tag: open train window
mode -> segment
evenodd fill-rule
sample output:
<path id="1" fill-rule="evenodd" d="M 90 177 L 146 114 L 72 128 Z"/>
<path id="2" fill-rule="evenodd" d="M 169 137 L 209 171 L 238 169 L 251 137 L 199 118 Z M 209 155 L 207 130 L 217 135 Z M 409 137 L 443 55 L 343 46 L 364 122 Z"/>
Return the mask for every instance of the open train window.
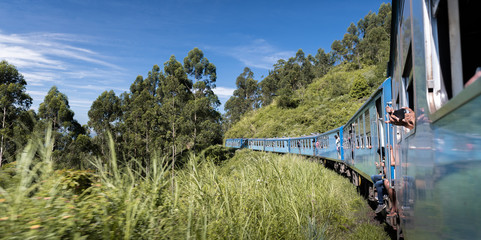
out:
<path id="1" fill-rule="evenodd" d="M 359 134 L 360 148 L 364 148 L 364 140 L 365 136 L 364 127 L 365 124 L 364 119 L 364 114 L 361 114 L 358 120 L 359 124 L 359 131 L 360 129 L 358 136 Z"/>
<path id="2" fill-rule="evenodd" d="M 366 111 L 364 114 L 365 126 L 365 130 L 366 144 L 366 148 L 371 148 L 371 125 L 369 111 Z"/>
<path id="3" fill-rule="evenodd" d="M 450 1 L 446 0 L 431 0 L 425 10 L 426 26 L 425 24 L 426 33 L 427 79 L 428 97 L 430 112 L 433 113 L 445 105 L 452 99 L 458 96 L 457 105 L 462 104 L 469 99 L 469 95 L 461 97 L 460 93 L 480 76 L 476 73 L 481 70 L 481 29 L 478 27 L 481 23 L 481 14 L 478 13 L 481 8 L 481 1 L 467 0 Z M 456 108 L 456 106 L 452 106 L 440 113 L 435 113 L 435 120 L 445 114 Z"/>

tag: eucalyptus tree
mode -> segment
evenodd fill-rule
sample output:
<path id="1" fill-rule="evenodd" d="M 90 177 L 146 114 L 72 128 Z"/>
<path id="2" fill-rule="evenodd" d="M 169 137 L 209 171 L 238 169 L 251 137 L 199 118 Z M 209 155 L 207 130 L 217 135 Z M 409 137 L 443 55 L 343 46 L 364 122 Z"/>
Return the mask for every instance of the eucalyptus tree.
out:
<path id="1" fill-rule="evenodd" d="M 236 82 L 237 89 L 233 92 L 233 96 L 231 96 L 225 105 L 226 114 L 229 119 L 231 123 L 237 122 L 243 114 L 249 111 L 256 109 L 260 107 L 259 96 L 259 89 L 257 80 L 254 79 L 254 73 L 247 67 L 245 67 L 243 72 L 237 77 Z"/>
<path id="2" fill-rule="evenodd" d="M 128 156 L 146 161 L 150 158 L 152 153 L 159 145 L 158 139 L 163 133 L 159 131 L 161 123 L 159 119 L 161 118 L 161 103 L 162 99 L 161 87 L 161 83 L 163 76 L 160 72 L 160 66 L 154 65 L 152 69 L 148 74 L 148 77 L 144 79 L 140 74 L 130 87 L 130 92 L 121 95 L 122 124 L 121 129 L 124 150 L 127 150 Z"/>
<path id="3" fill-rule="evenodd" d="M 22 75 L 18 71 L 15 67 L 4 60 L 0 62 L 0 117 L 1 121 L 0 130 L 0 167 L 4 160 L 4 156 L 14 156 L 17 149 L 15 141 L 19 137 L 25 140 L 25 136 L 18 136 L 19 133 L 27 134 L 31 129 L 31 123 L 30 126 L 30 130 L 24 131 L 17 131 L 22 129 L 22 120 L 31 121 L 28 116 L 32 115 L 27 112 L 32 103 L 32 99 L 26 92 L 26 87 L 27 83 Z"/>
<path id="4" fill-rule="evenodd" d="M 270 104 L 273 100 L 276 95 L 277 91 L 283 86 L 280 84 L 285 75 L 284 70 L 286 63 L 286 61 L 280 58 L 274 66 L 273 65 L 274 69 L 269 71 L 269 74 L 258 84 L 260 89 L 261 101 L 261 106 L 266 106 Z"/>
<path id="5" fill-rule="evenodd" d="M 216 72 L 216 66 L 208 60 L 200 49 L 194 47 L 184 59 L 184 71 L 190 76 L 194 78 L 193 90 L 194 98 L 189 105 L 189 108 L 193 116 L 193 145 L 192 147 L 195 154 L 197 148 L 202 148 L 213 143 L 217 143 L 221 141 L 221 116 L 217 109 L 220 104 L 220 101 L 213 91 L 217 77 Z"/>
<path id="6" fill-rule="evenodd" d="M 335 62 L 335 60 L 332 54 L 330 53 L 326 53 L 324 49 L 320 48 L 319 48 L 315 56 L 314 55 L 315 61 L 315 69 L 316 77 L 321 77 L 328 73 L 328 72 L 333 66 Z"/>
<path id="7" fill-rule="evenodd" d="M 172 171 L 174 171 L 177 154 L 181 152 L 185 149 L 190 149 L 194 144 L 189 137 L 190 133 L 193 129 L 188 113 L 186 113 L 186 105 L 193 97 L 191 90 L 193 85 L 191 80 L 189 80 L 185 71 L 181 63 L 176 60 L 175 56 L 172 55 L 168 61 L 164 63 L 165 78 L 161 82 L 163 98 L 161 109 L 162 115 L 166 117 L 166 121 L 169 127 L 166 135 L 170 136 L 167 143 L 171 146 L 172 162 Z"/>
<path id="8" fill-rule="evenodd" d="M 116 96 L 113 90 L 105 91 L 93 102 L 91 107 L 88 113 L 89 118 L 88 125 L 95 131 L 96 135 L 95 139 L 98 139 L 102 155 L 105 154 L 105 146 L 107 146 L 106 137 L 106 132 L 111 132 L 115 136 L 117 135 L 112 132 L 117 131 L 116 126 L 119 122 L 122 115 L 120 100 L 120 98 Z"/>
<path id="9" fill-rule="evenodd" d="M 358 29 L 354 23 L 351 23 L 347 30 L 347 34 L 346 32 L 342 40 L 342 44 L 345 49 L 344 54 L 344 59 L 349 62 L 354 62 L 357 64 L 358 68 L 361 68 L 361 66 L 359 54 L 357 47 L 360 42 Z"/>
<path id="10" fill-rule="evenodd" d="M 391 4 L 381 4 L 377 14 L 371 12 L 358 22 L 358 28 L 362 39 L 358 47 L 360 56 L 365 63 L 369 64 L 377 64 L 386 62 L 388 60 L 389 52 L 391 17 Z"/>
<path id="11" fill-rule="evenodd" d="M 71 144 L 75 144 L 75 141 L 80 134 L 86 136 L 86 129 L 78 123 L 74 118 L 74 113 L 70 108 L 68 98 L 65 94 L 61 93 L 56 86 L 53 86 L 45 97 L 43 102 L 39 105 L 38 116 L 43 125 L 51 124 L 55 139 L 54 150 L 54 156 L 55 160 L 64 159 L 67 161 L 57 162 L 60 164 L 66 166 L 66 164 L 75 165 L 80 163 L 74 161 L 78 160 L 80 159 L 73 159 L 65 158 L 69 153 L 67 149 L 72 149 Z"/>

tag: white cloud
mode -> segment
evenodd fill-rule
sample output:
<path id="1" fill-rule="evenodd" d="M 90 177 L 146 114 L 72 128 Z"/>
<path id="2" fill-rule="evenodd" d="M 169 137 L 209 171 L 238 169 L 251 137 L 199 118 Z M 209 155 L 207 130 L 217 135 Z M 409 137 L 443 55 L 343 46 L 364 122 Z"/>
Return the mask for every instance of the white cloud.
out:
<path id="1" fill-rule="evenodd" d="M 37 110 L 51 86 L 56 85 L 64 93 L 76 97 L 70 104 L 80 122 L 87 122 L 86 110 L 91 106 L 93 95 L 105 90 L 126 91 L 121 85 L 126 76 L 126 70 L 110 61 L 111 57 L 103 53 L 99 53 L 92 49 L 96 46 L 96 41 L 92 41 L 92 37 L 58 33 L 44 33 L 10 34 L 0 31 L 0 60 L 4 59 L 16 66 L 27 82 L 27 92 L 34 100 L 32 108 Z"/>
<path id="2" fill-rule="evenodd" d="M 114 69 L 122 69 L 116 65 L 108 62 L 101 59 L 101 55 L 91 50 L 74 46 L 71 44 L 75 42 L 85 42 L 75 35 L 50 33 L 36 33 L 19 35 L 15 34 L 7 35 L 0 32 L 0 50 L 1 48 L 0 57 L 6 59 L 10 62 L 18 67 L 35 67 L 55 69 L 60 69 L 64 70 L 68 64 L 68 60 L 79 60 L 88 63 L 95 64 Z"/>
<path id="3" fill-rule="evenodd" d="M 91 105 L 92 105 L 93 101 L 89 100 L 79 99 L 73 99 L 68 101 L 70 102 L 69 103 L 70 107 L 76 107 L 81 108 L 90 109 Z"/>
<path id="4" fill-rule="evenodd" d="M 230 47 L 208 47 L 222 54 L 226 54 L 242 62 L 245 66 L 268 70 L 273 68 L 271 67 L 280 59 L 286 59 L 295 55 L 295 52 L 291 51 L 284 51 L 280 50 L 273 46 L 263 39 L 256 39 L 245 45 L 234 46 Z"/>
<path id="5" fill-rule="evenodd" d="M 213 89 L 214 93 L 220 98 L 228 98 L 233 95 L 233 93 L 235 89 L 231 88 L 221 87 L 215 87 L 217 88 Z"/>
<path id="6" fill-rule="evenodd" d="M 44 98 L 47 94 L 48 92 L 41 91 L 37 91 L 27 90 L 27 93 L 34 98 Z"/>

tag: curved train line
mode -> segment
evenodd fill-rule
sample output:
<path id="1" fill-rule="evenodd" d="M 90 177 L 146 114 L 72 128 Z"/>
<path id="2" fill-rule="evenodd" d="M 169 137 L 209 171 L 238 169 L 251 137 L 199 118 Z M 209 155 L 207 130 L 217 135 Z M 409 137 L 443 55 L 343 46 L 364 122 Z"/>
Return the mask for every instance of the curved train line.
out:
<path id="1" fill-rule="evenodd" d="M 477 201 L 481 195 L 481 82 L 481 27 L 481 16 L 477 12 L 481 7 L 481 1 L 455 0 L 392 0 L 392 10 L 390 60 L 387 71 L 388 77 L 345 125 L 321 134 L 298 137 L 274 138 L 245 138 L 227 139 L 224 146 L 271 152 L 298 154 L 322 158 L 325 164 L 346 176 L 365 193 L 373 197 L 373 188 L 370 176 L 378 173 L 375 163 L 385 161 L 384 173 L 389 185 L 387 190 L 394 192 L 393 198 L 386 199 L 388 203 L 385 213 L 387 223 L 397 230 L 397 238 L 418 239 L 481 239 L 481 202 Z M 385 107 L 391 107 L 396 110 L 409 109 L 405 114 L 414 114 L 414 125 L 412 129 L 385 122 L 389 114 Z"/>

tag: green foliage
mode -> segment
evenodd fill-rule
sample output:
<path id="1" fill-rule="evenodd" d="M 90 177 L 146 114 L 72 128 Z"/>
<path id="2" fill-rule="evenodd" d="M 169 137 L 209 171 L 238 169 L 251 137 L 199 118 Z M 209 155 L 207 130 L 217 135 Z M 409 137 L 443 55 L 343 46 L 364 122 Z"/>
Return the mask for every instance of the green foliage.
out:
<path id="1" fill-rule="evenodd" d="M 9 162 L 11 163 L 3 164 L 0 171 L 0 188 L 1 188 L 5 189 L 10 187 L 10 186 L 15 184 L 17 180 L 15 177 L 16 175 L 16 162 Z"/>
<path id="2" fill-rule="evenodd" d="M 80 156 L 90 151 L 84 148 L 85 152 L 81 152 L 81 144 L 76 144 L 76 139 L 81 135 L 86 136 L 86 131 L 74 118 L 74 113 L 70 108 L 67 96 L 59 91 L 54 85 L 45 97 L 43 102 L 39 105 L 39 111 L 38 115 L 40 119 L 37 129 L 47 128 L 50 124 L 52 126 L 55 143 L 53 146 L 53 152 L 54 162 L 61 168 L 67 168 L 76 167 L 80 168 L 82 164 Z M 81 142 L 85 142 L 84 138 Z"/>
<path id="3" fill-rule="evenodd" d="M 377 75 L 376 67 L 373 66 L 353 71 L 348 69 L 347 65 L 340 65 L 335 67 L 327 74 L 324 77 L 317 79 L 303 91 L 299 91 L 289 94 L 285 94 L 277 97 L 277 104 L 273 104 L 253 112 L 247 114 L 236 124 L 231 127 L 225 134 L 225 138 L 275 137 L 308 135 L 312 133 L 321 133 L 342 125 L 353 115 L 363 103 L 363 99 L 351 98 L 350 93 L 356 79 L 367 79 L 366 82 L 378 78 L 383 78 Z M 297 101 L 297 106 L 294 108 L 279 104 L 279 100 L 286 98 L 282 96 L 288 96 L 290 100 Z M 364 92 L 368 95 L 376 89 L 369 88 Z"/>
<path id="4" fill-rule="evenodd" d="M 233 125 L 226 131 L 225 138 L 251 137 L 266 137 L 297 136 L 326 131 L 344 124 L 361 105 L 363 100 L 371 94 L 385 80 L 385 68 L 389 53 L 389 44 L 391 4 L 381 4 L 378 15 L 371 12 L 358 22 L 357 26 L 352 22 L 348 28 L 342 40 L 336 40 L 331 44 L 332 51 L 327 53 L 321 48 L 313 58 L 310 54 L 307 58 L 301 49 L 287 61 L 281 59 L 273 67 L 268 76 L 259 83 L 263 108 L 254 112 L 246 114 L 240 121 Z M 275 100 L 276 105 L 269 105 Z"/>
<path id="5" fill-rule="evenodd" d="M 225 105 L 226 115 L 230 121 L 231 124 L 237 122 L 243 114 L 249 111 L 259 108 L 259 93 L 258 84 L 256 80 L 254 80 L 254 74 L 248 67 L 244 68 L 244 72 L 237 77 L 236 82 L 237 89 L 233 92 L 233 96 L 229 98 Z"/>
<path id="6" fill-rule="evenodd" d="M 351 71 L 373 66 L 382 70 L 376 75 L 383 78 L 382 74 L 384 71 L 389 55 L 389 50 L 391 15 L 391 4 L 382 4 L 379 9 L 379 14 L 371 13 L 371 12 L 358 22 L 358 24 L 351 23 L 344 35 L 342 40 L 335 40 L 331 45 L 331 52 L 327 53 L 322 48 L 318 49 L 317 53 L 314 57 L 310 55 L 306 57 L 303 51 L 299 49 L 295 56 L 288 59 L 287 61 L 282 59 L 277 62 L 269 73 L 259 84 L 260 97 L 262 106 L 266 106 L 272 103 L 276 95 L 280 97 L 281 106 L 287 106 L 290 101 L 288 97 L 282 95 L 286 88 L 291 91 L 303 90 L 317 78 L 322 77 L 330 72 L 335 64 L 346 70 Z M 331 97 L 337 97 L 349 93 L 352 84 L 345 85 L 345 78 L 342 75 L 340 81 L 333 79 L 326 79 L 326 88 L 330 88 Z M 367 80 L 370 88 L 377 87 L 380 80 L 372 81 Z M 362 89 L 360 94 L 355 93 L 355 98 L 363 96 L 366 94 Z M 240 104 L 240 102 L 233 101 L 228 107 L 232 109 L 231 105 Z M 229 115 L 236 115 L 234 112 Z"/>
<path id="7" fill-rule="evenodd" d="M 284 109 L 290 109 L 297 108 L 300 102 L 292 97 L 293 93 L 294 92 L 289 89 L 282 89 L 279 93 L 279 97 L 276 98 L 278 107 Z"/>
<path id="8" fill-rule="evenodd" d="M 217 77 L 216 72 L 216 66 L 208 60 L 200 49 L 194 48 L 189 52 L 187 57 L 184 58 L 184 70 L 189 76 L 194 77 L 195 82 L 193 86 L 194 99 L 190 101 L 189 105 L 193 106 L 193 108 L 187 108 L 190 113 L 190 118 L 192 119 L 193 131 L 192 148 L 194 152 L 200 149 L 205 148 L 211 144 L 216 144 L 221 142 L 221 127 L 220 125 L 221 117 L 220 113 L 216 110 L 220 104 L 217 96 L 213 91 Z"/>
<path id="9" fill-rule="evenodd" d="M 5 163 L 13 161 L 15 155 L 19 150 L 18 146 L 23 146 L 26 142 L 32 129 L 35 116 L 32 111 L 27 111 L 32 103 L 32 99 L 26 92 L 26 87 L 27 83 L 22 75 L 18 71 L 15 66 L 12 65 L 3 59 L 0 63 L 0 168 L 4 162 Z"/>
<path id="10" fill-rule="evenodd" d="M 264 238 L 297 239 L 305 238 L 364 239 L 380 239 L 386 237 L 381 228 L 370 224 L 365 212 L 368 208 L 349 181 L 316 163 L 307 161 L 301 157 L 251 152 L 247 150 L 237 151 L 233 159 L 223 160 L 232 156 L 233 150 L 219 146 L 206 149 L 201 162 L 192 157 L 185 169 L 172 173 L 163 158 L 156 156 L 144 168 L 141 162 L 133 160 L 123 166 L 118 165 L 113 140 L 109 140 L 111 154 L 108 163 L 94 158 L 95 172 L 67 170 L 57 171 L 53 170 L 51 131 L 47 131 L 45 140 L 33 139 L 26 147 L 16 163 L 5 166 L 3 170 L 15 168 L 14 181 L 0 187 L 0 238 L 5 239 L 98 239 L 173 239 L 188 238 L 221 239 L 240 237 L 254 239 Z M 215 161 L 222 161 L 221 166 L 216 166 Z"/>
<path id="11" fill-rule="evenodd" d="M 43 102 L 40 105 L 38 114 L 40 119 L 45 122 L 51 122 L 53 125 L 53 130 L 61 132 L 71 132 L 76 135 L 80 134 L 83 130 L 76 120 L 74 120 L 74 112 L 70 108 L 67 96 L 59 91 L 56 86 L 53 86 L 45 97 Z"/>
<path id="12" fill-rule="evenodd" d="M 238 151 L 235 157 L 224 164 L 219 168 L 208 162 L 200 164 L 192 160 L 185 171 L 180 172 L 176 180 L 178 198 L 169 198 L 165 200 L 175 207 L 173 217 L 177 224 L 170 234 L 171 238 L 204 238 L 208 239 L 243 238 L 257 239 L 264 238 L 286 239 L 323 238 L 346 239 L 358 232 L 358 223 L 368 222 L 366 214 L 360 214 L 366 206 L 351 184 L 345 179 L 313 162 L 308 162 L 299 157 L 285 155 L 281 157 L 274 154 L 266 154 L 247 151 Z M 375 232 L 358 234 L 367 239 L 386 237 L 379 227 L 374 227 Z"/>
<path id="13" fill-rule="evenodd" d="M 371 90 L 368 85 L 366 80 L 361 76 L 360 76 L 356 78 L 355 79 L 353 83 L 353 87 L 352 87 L 350 92 L 350 96 L 355 99 L 359 99 L 363 98 L 367 96 L 371 93 Z"/>
<path id="14" fill-rule="evenodd" d="M 130 159 L 134 158 L 141 162 L 143 166 L 147 166 L 149 161 L 157 152 L 161 152 L 173 162 L 181 163 L 190 151 L 197 152 L 213 144 L 219 144 L 222 140 L 221 115 L 216 109 L 220 103 L 213 91 L 216 80 L 216 66 L 208 60 L 200 49 L 194 47 L 184 59 L 184 66 L 173 56 L 165 62 L 162 70 L 158 65 L 154 65 L 146 78 L 139 75 L 130 87 L 130 91 L 122 93 L 118 98 L 113 91 L 102 93 L 93 104 L 89 112 L 89 125 L 97 134 L 92 141 L 95 146 L 90 152 L 101 157 L 106 155 L 108 151 L 107 133 L 110 132 L 118 143 L 115 147 L 120 153 L 119 159 L 122 164 L 127 164 Z"/>
<path id="15" fill-rule="evenodd" d="M 214 164 L 219 165 L 224 162 L 233 157 L 235 152 L 235 149 L 231 148 L 227 148 L 222 145 L 212 145 L 202 151 L 201 156 L 203 158 L 207 161 L 213 162 Z"/>

